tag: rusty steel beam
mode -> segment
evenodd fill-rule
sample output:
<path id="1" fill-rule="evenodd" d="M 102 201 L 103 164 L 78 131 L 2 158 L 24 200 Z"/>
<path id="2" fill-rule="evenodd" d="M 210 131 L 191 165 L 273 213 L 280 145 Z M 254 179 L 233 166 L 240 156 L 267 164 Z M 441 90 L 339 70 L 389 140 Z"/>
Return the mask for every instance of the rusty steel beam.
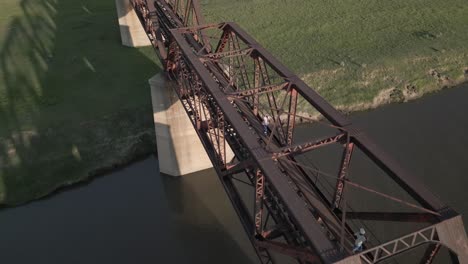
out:
<path id="1" fill-rule="evenodd" d="M 298 97 L 298 92 L 294 89 L 290 89 L 289 93 L 290 93 L 289 109 L 288 113 L 287 128 L 287 145 L 290 146 L 293 144 L 293 139 L 295 126 L 296 118 L 297 105 Z"/>
<path id="2" fill-rule="evenodd" d="M 433 210 L 446 210 L 447 206 L 424 186 L 412 175 L 403 170 L 399 165 L 376 145 L 368 136 L 362 132 L 352 137 L 352 142 L 358 145 L 363 151 L 370 158 L 396 182 L 415 199 L 423 205 Z M 351 121 L 332 106 L 317 93 L 303 82 L 300 78 L 295 75 L 265 49 L 241 28 L 236 23 L 228 23 L 224 26 L 229 28 L 250 47 L 255 48 L 255 53 L 262 58 L 265 62 L 285 79 L 291 82 L 294 88 L 328 120 L 334 125 L 341 127 L 351 126 Z M 356 125 L 352 125 L 353 129 L 357 129 Z M 451 216 L 457 213 L 453 213 L 448 214 Z"/>
<path id="3" fill-rule="evenodd" d="M 309 102 L 323 115 L 329 120 L 332 120 L 335 125 L 345 126 L 351 123 L 347 118 L 334 108 L 319 95 L 309 87 L 271 54 L 254 39 L 240 27 L 236 24 L 231 22 L 225 23 L 224 29 L 228 29 L 231 30 L 249 46 L 255 49 L 255 53 L 265 61 L 268 65 L 285 79 L 292 82 L 299 93 Z"/>
<path id="4" fill-rule="evenodd" d="M 196 59 L 196 57 L 193 58 Z M 286 202 L 285 204 L 287 204 Z M 187 54 L 186 53 L 186 55 L 187 55 Z M 196 67 L 195 68 L 196 70 Z M 270 105 L 271 105 L 271 104 L 270 103 Z M 273 104 L 273 106 L 274 106 L 274 105 Z M 276 109 L 276 106 L 275 107 Z M 267 174 L 266 173 L 266 175 L 267 175 Z"/>
<path id="5" fill-rule="evenodd" d="M 404 222 L 409 222 L 430 223 L 437 223 L 437 218 L 433 214 L 427 213 L 413 213 L 391 212 L 359 212 L 354 211 L 350 212 L 346 212 L 346 219 L 354 219 L 376 221 L 381 221 Z M 341 212 L 336 213 L 340 216 Z"/>
<path id="6" fill-rule="evenodd" d="M 228 97 L 239 98 L 240 98 L 252 96 L 257 96 L 261 94 L 267 93 L 284 90 L 288 87 L 288 83 L 282 83 L 277 85 L 276 84 L 263 86 L 258 86 L 254 88 L 245 90 L 240 90 L 233 92 L 226 93 Z"/>
<path id="7" fill-rule="evenodd" d="M 262 263 L 270 263 L 272 259 L 268 259 L 269 253 L 264 250 L 257 250 L 257 253 L 262 261 Z M 212 160 L 213 164 L 215 164 L 215 167 L 219 169 L 219 166 L 223 163 L 219 163 L 217 162 L 221 161 L 214 153 L 210 152 L 211 155 L 209 155 Z M 287 242 L 290 243 L 296 239 L 292 237 L 291 237 L 289 233 L 290 232 L 287 232 L 283 234 Z M 214 142 L 214 141 L 219 139 L 221 137 L 214 135 L 214 137 L 213 138 L 210 132 L 209 134 L 214 147 L 216 145 L 220 143 Z M 277 218 L 273 214 L 272 217 L 276 219 L 275 220 L 276 223 L 281 222 L 286 222 L 284 221 L 278 221 L 282 219 Z M 279 208 L 277 205 L 270 203 L 267 207 L 271 208 L 277 206 L 275 207 Z M 233 146 L 232 142 L 229 142 L 230 146 L 234 149 L 232 150 L 237 150 L 237 148 Z M 218 169 L 218 175 L 223 176 L 223 171 L 222 169 L 220 173 Z M 206 140 L 206 136 L 205 136 L 198 134 L 201 138 Z M 269 195 L 268 197 L 270 197 L 272 192 L 267 188 L 266 190 L 268 191 Z M 236 156 L 240 157 L 244 156 L 236 152 Z M 206 146 L 207 150 L 209 150 L 209 144 L 211 143 L 207 143 Z M 236 212 L 243 212 L 242 208 L 239 209 L 241 210 L 236 210 Z M 204 102 L 211 106 L 213 104 L 209 102 Z M 245 215 L 241 215 L 240 218 L 244 218 L 247 216 Z M 184 65 L 183 61 L 181 61 L 180 65 Z M 189 108 L 186 108 L 186 111 L 190 112 Z M 201 132 L 203 131 L 197 131 L 197 133 Z M 214 122 L 217 119 L 213 119 Z M 216 128 L 216 125 L 212 126 Z M 279 209 L 275 209 L 276 212 Z M 250 228 L 246 228 L 247 231 Z M 237 132 L 236 133 L 232 133 L 232 134 L 236 134 Z M 234 179 L 233 177 L 230 179 Z M 196 127 L 198 126 L 193 125 Z M 181 94 L 178 95 L 181 96 Z M 235 203 L 234 206 L 236 206 Z M 184 76 L 186 75 L 185 73 Z"/>
<path id="8" fill-rule="evenodd" d="M 292 256 L 308 263 L 320 263 L 320 259 L 318 256 L 314 255 L 311 251 L 304 249 L 299 249 L 288 245 L 283 243 L 271 241 L 265 241 L 259 240 L 255 242 L 259 247 L 272 249 L 278 252 L 281 252 L 287 255 Z"/>
<path id="9" fill-rule="evenodd" d="M 239 217 L 241 222 L 244 229 L 247 234 L 252 234 L 255 232 L 254 228 L 254 224 L 252 220 L 249 216 L 249 212 L 232 180 L 227 177 L 223 177 L 225 178 L 221 178 L 221 182 L 232 204 L 234 209 Z M 269 252 L 261 249 L 255 246 L 255 241 L 256 241 L 253 237 L 249 236 L 249 238 L 254 246 L 254 249 L 261 263 L 264 264 L 274 263 L 271 256 Z M 220 176 L 221 171 L 216 167 L 215 169 Z"/>
<path id="10" fill-rule="evenodd" d="M 213 164 L 218 175 L 262 263 L 274 263 L 270 250 L 293 257 L 300 263 L 307 262 L 342 263 L 350 250 L 343 242 L 350 243 L 352 232 L 346 220 L 409 221 L 434 223 L 456 216 L 456 212 L 441 202 L 412 176 L 401 169 L 398 164 L 373 144 L 369 137 L 283 65 L 235 23 L 226 23 L 205 25 L 200 10 L 198 0 L 154 0 L 155 6 L 149 8 L 144 0 L 130 0 L 139 5 L 134 5 L 138 15 L 153 45 L 158 51 L 166 71 L 179 85 L 176 91 Z M 380 193 L 380 195 L 429 213 L 367 212 L 353 212 L 339 209 L 342 198 L 353 199 L 345 195 L 344 184 L 358 185 L 349 181 L 346 176 L 351 160 L 351 154 L 355 148 L 360 149 L 391 178 L 423 207 Z M 342 143 L 346 136 L 347 140 L 335 188 L 330 201 L 312 179 L 312 175 L 294 160 L 293 156 L 337 142 Z M 293 143 L 298 98 L 313 107 L 333 126 L 344 133 L 333 137 L 297 145 Z M 372 263 L 400 253 L 399 243 L 408 246 L 403 250 L 409 250 L 416 245 L 405 240 L 408 236 L 414 240 L 430 236 L 418 232 L 382 245 L 374 245 L 373 250 L 360 256 L 362 261 Z M 236 173 L 245 173 L 255 194 L 254 212 L 249 212 L 234 182 Z M 275 122 L 267 140 L 261 131 L 261 115 L 270 112 Z M 208 30 L 221 30 L 219 40 L 213 49 L 204 32 Z M 227 148 L 228 144 L 236 156 L 234 164 L 227 160 Z M 264 231 L 270 215 L 276 227 Z M 379 193 L 360 184 L 359 189 Z M 428 252 L 429 257 L 435 255 L 439 249 Z M 287 114 L 287 121 L 280 119 L 283 114 Z M 261 94 L 266 94 L 266 100 L 262 101 Z M 283 242 L 274 241 L 281 236 Z M 341 245 L 335 240 L 341 238 Z M 392 251 L 388 245 L 395 246 Z"/>
<path id="11" fill-rule="evenodd" d="M 326 262 L 332 262 L 342 258 L 342 255 L 336 247 L 326 236 L 323 232 L 321 227 L 315 220 L 307 208 L 301 200 L 290 187 L 286 179 L 285 179 L 273 160 L 269 158 L 270 156 L 257 141 L 256 137 L 249 132 L 249 129 L 242 118 L 213 79 L 210 73 L 204 66 L 195 53 L 193 53 L 190 45 L 178 30 L 171 30 L 172 36 L 193 68 L 197 73 L 207 89 L 213 97 L 217 104 L 222 110 L 227 120 L 232 126 L 236 128 L 243 143 L 248 149 L 253 159 L 284 202 L 287 207 L 289 212 L 308 241 L 318 253 L 322 260 Z"/>
<path id="12" fill-rule="evenodd" d="M 334 196 L 333 194 L 334 199 L 332 205 L 332 210 L 340 207 L 341 201 L 343 194 L 345 186 L 345 181 L 348 171 L 351 160 L 351 158 L 354 148 L 354 144 L 351 142 L 349 142 L 349 137 L 346 145 L 344 150 L 343 157 L 339 174 L 336 184 L 335 191 Z"/>
<path id="13" fill-rule="evenodd" d="M 255 226 L 256 234 L 258 235 L 262 235 L 263 233 L 263 210 L 264 190 L 264 186 L 265 178 L 263 174 L 260 170 L 257 170 L 256 174 L 255 197 L 255 216 L 254 214 L 255 222 Z"/>
<path id="14" fill-rule="evenodd" d="M 211 60 L 217 60 L 223 58 L 228 58 L 238 56 L 248 55 L 254 50 L 250 48 L 248 48 L 246 49 L 236 50 L 223 52 L 213 53 L 209 53 L 202 56 L 202 58 L 205 58 Z"/>
<path id="15" fill-rule="evenodd" d="M 435 258 L 441 247 L 441 244 L 430 244 L 425 253 L 423 257 L 420 262 L 420 264 L 432 264 Z"/>
<path id="16" fill-rule="evenodd" d="M 345 138 L 346 138 L 346 134 L 342 133 L 335 136 L 329 137 L 311 142 L 309 142 L 302 144 L 289 147 L 286 147 L 280 150 L 279 152 L 273 153 L 272 157 L 273 159 L 277 159 L 286 156 L 303 154 L 303 153 L 319 148 L 335 143 L 339 142 Z"/>
<path id="17" fill-rule="evenodd" d="M 252 94 L 253 96 L 253 112 L 255 116 L 258 116 L 259 103 L 259 98 L 260 94 L 256 91 L 254 90 L 259 89 L 259 90 L 263 87 L 264 83 L 261 82 L 260 77 L 261 72 L 260 71 L 260 63 L 258 59 L 254 59 L 254 72 L 255 70 L 254 77 L 254 85 L 256 88 L 257 89 L 253 88 L 247 89 L 253 92 Z"/>
<path id="18" fill-rule="evenodd" d="M 241 173 L 246 170 L 246 169 L 251 168 L 255 165 L 254 164 L 252 161 L 248 160 L 246 161 L 237 162 L 232 164 L 227 164 L 226 169 L 226 170 L 222 172 L 223 176 L 227 176 L 236 174 Z"/>

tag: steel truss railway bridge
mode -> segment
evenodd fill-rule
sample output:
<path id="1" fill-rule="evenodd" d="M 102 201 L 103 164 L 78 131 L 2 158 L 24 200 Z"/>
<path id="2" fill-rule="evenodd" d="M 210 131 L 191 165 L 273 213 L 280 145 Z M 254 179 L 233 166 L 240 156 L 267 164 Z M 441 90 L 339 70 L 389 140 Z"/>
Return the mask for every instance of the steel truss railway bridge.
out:
<path id="1" fill-rule="evenodd" d="M 450 260 L 455 263 L 468 263 L 468 245 L 461 216 L 441 201 L 379 148 L 361 129 L 333 107 L 287 68 L 235 23 L 206 24 L 197 0 L 128 0 L 133 7 L 168 76 L 176 83 L 176 91 L 251 242 L 261 263 L 276 263 L 285 258 L 301 263 L 396 263 L 400 257 L 416 259 L 412 263 L 431 263 L 442 248 L 448 249 Z M 359 162 L 353 159 L 362 159 L 356 167 L 368 166 L 379 172 L 370 178 L 377 182 L 391 182 L 401 196 L 375 190 L 366 181 L 357 183 L 360 173 L 351 165 Z M 354 234 L 361 227 L 365 227 L 368 239 L 363 251 L 353 254 Z M 299 138 L 297 124 L 301 119 L 315 124 L 318 136 L 313 133 Z M 310 156 L 327 155 L 333 173 L 324 171 L 321 163 L 316 164 Z M 267 115 L 272 118 L 267 135 L 263 133 L 262 118 Z M 373 210 L 363 210 L 362 204 L 377 203 Z M 297 111 L 299 105 L 304 109 L 309 109 L 308 114 Z"/>

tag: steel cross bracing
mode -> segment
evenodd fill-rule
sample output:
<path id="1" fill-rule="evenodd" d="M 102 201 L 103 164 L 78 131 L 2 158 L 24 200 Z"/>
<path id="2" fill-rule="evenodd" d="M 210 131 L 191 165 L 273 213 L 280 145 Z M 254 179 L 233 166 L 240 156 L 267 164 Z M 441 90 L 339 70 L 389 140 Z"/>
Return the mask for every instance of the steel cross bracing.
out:
<path id="1" fill-rule="evenodd" d="M 262 263 L 274 263 L 278 252 L 291 257 L 301 263 L 355 263 L 356 257 L 363 263 L 372 263 L 391 258 L 426 243 L 432 243 L 421 259 L 421 263 L 431 263 L 440 248 L 436 226 L 459 215 L 443 203 L 376 146 L 366 134 L 327 102 L 276 59 L 235 23 L 225 23 L 206 25 L 197 0 L 131 0 L 137 14 L 159 56 L 168 76 L 178 84 L 176 91 L 251 241 Z M 373 165 L 379 168 L 403 190 L 410 196 L 410 201 L 380 192 L 352 181 L 351 165 L 355 151 L 361 151 Z M 365 251 L 357 255 L 352 254 L 356 224 L 367 220 L 401 223 L 416 222 L 426 227 L 420 230 L 394 236 L 390 242 L 381 242 L 377 236 L 367 243 Z M 411 209 L 415 212 L 385 210 L 379 211 L 359 211 L 351 209 L 353 198 L 349 192 L 350 188 L 373 194 Z M 308 154 L 331 147 L 342 149 L 336 175 L 325 174 L 318 166 L 304 158 Z M 296 122 L 301 119 L 322 123 L 334 132 L 319 138 L 311 137 L 305 142 L 297 140 L 296 132 Z M 298 112 L 298 103 L 318 115 L 319 119 Z M 263 135 L 262 118 L 267 115 L 271 117 L 267 135 Z M 328 187 L 320 183 L 319 177 L 329 177 L 335 182 Z M 455 255 L 457 250 L 446 245 Z M 246 197 L 246 190 L 253 195 Z"/>
<path id="2" fill-rule="evenodd" d="M 383 244 L 371 249 L 365 251 L 359 254 L 360 257 L 363 261 L 363 263 L 376 263 L 387 258 L 392 256 L 400 252 L 403 252 L 409 249 L 414 248 L 425 243 L 432 243 L 440 246 L 437 234 L 436 226 L 434 225 L 429 227 L 415 232 L 389 242 Z"/>

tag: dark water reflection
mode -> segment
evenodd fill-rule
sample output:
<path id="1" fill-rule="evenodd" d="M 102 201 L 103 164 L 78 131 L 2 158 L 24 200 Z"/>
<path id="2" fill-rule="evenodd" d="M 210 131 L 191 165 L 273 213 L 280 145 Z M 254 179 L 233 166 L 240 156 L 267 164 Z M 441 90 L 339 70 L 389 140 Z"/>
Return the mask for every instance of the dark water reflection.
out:
<path id="1" fill-rule="evenodd" d="M 0 214 L 0 250 L 3 263 L 52 263 L 108 263 L 119 264 L 138 263 L 142 264 L 167 263 L 207 263 L 222 260 L 226 263 L 249 263 L 253 253 L 236 217 L 213 171 L 206 171 L 181 179 L 175 179 L 158 175 L 158 166 L 156 158 L 150 158 L 107 176 L 96 179 L 91 184 L 64 192 L 47 199 L 35 202 L 21 207 L 2 210 Z"/>
<path id="2" fill-rule="evenodd" d="M 50 198 L 19 207 L 0 211 L 0 250 L 2 263 L 48 263 L 52 264 L 71 263 L 111 263 L 115 264 L 140 263 L 256 263 L 256 259 L 237 218 L 214 172 L 209 170 L 178 179 L 159 175 L 156 158 L 149 158 L 105 177 L 100 177 L 88 185 L 60 193 Z M 406 168 L 420 177 L 422 181 L 445 201 L 464 215 L 468 215 L 467 195 L 465 190 L 468 185 L 468 156 L 466 152 L 468 145 L 468 102 L 468 87 L 460 87 L 429 96 L 411 103 L 384 107 L 374 111 L 355 114 L 352 118 L 367 129 L 368 133 Z"/>
<path id="3" fill-rule="evenodd" d="M 468 186 L 468 136 L 468 84 L 428 96 L 420 100 L 405 104 L 387 106 L 373 111 L 354 115 L 353 120 L 363 126 L 374 139 L 405 168 L 416 175 L 429 189 L 435 193 L 444 201 L 464 216 L 468 216 L 468 208 L 466 186 Z"/>

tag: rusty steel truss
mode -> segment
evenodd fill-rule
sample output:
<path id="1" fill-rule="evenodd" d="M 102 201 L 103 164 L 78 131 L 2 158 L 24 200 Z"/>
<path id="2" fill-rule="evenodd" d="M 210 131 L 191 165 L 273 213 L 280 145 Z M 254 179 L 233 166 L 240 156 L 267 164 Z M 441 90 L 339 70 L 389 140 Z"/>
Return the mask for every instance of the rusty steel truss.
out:
<path id="1" fill-rule="evenodd" d="M 387 155 L 357 126 L 333 107 L 289 70 L 235 23 L 205 24 L 198 1 L 192 0 L 130 0 L 170 79 L 177 83 L 176 92 L 204 146 L 242 224 L 262 263 L 275 263 L 277 253 L 291 257 L 301 263 L 375 263 L 386 260 L 425 244 L 429 245 L 420 263 L 431 263 L 442 245 L 450 250 L 453 262 L 466 258 L 466 236 L 459 214 L 443 203 Z M 380 192 L 352 181 L 351 165 L 355 151 L 360 152 L 411 197 L 411 201 Z M 369 240 L 364 251 L 353 255 L 354 233 L 360 221 L 417 222 L 425 227 L 381 242 L 377 239 Z M 366 192 L 402 205 L 414 211 L 356 211 L 350 207 L 352 196 L 347 194 L 350 188 Z M 303 158 L 306 154 L 334 146 L 341 150 L 337 174 L 325 173 L 317 166 Z M 297 123 L 300 119 L 322 124 L 335 133 L 318 138 L 311 136 L 304 142 L 296 138 Z M 318 183 L 319 177 L 329 177 L 333 182 L 328 189 Z M 262 119 L 265 115 L 271 117 L 267 135 L 263 133 Z M 440 234 L 448 231 L 459 234 L 459 244 L 453 243 L 454 237 Z M 299 104 L 313 114 L 307 115 L 298 111 Z M 246 198 L 245 193 L 253 194 Z"/>

